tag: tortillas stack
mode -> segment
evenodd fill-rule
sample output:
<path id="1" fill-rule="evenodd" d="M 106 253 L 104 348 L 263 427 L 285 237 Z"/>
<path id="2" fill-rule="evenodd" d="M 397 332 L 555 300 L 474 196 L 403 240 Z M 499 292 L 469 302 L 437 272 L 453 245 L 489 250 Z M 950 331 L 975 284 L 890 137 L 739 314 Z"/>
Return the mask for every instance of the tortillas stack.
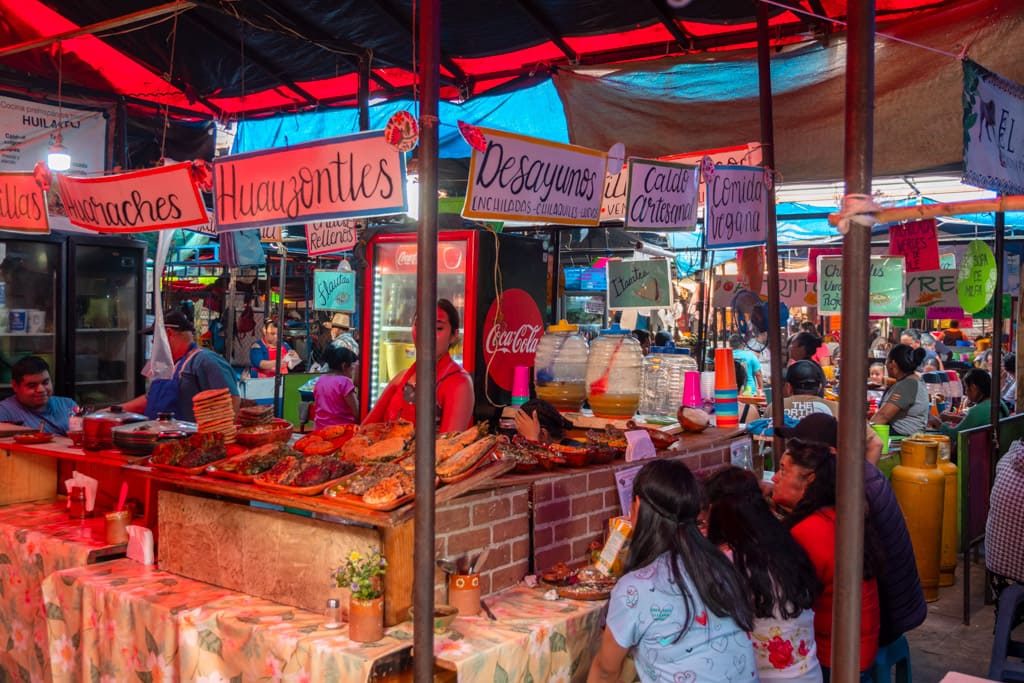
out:
<path id="1" fill-rule="evenodd" d="M 271 423 L 274 419 L 272 406 L 267 405 L 265 406 L 253 406 L 241 408 L 238 413 L 238 421 L 242 427 L 247 426 Z"/>
<path id="2" fill-rule="evenodd" d="M 199 392 L 193 397 L 193 409 L 199 433 L 219 433 L 223 435 L 225 443 L 231 443 L 235 441 L 236 428 L 232 397 L 227 388 L 218 389 Z"/>

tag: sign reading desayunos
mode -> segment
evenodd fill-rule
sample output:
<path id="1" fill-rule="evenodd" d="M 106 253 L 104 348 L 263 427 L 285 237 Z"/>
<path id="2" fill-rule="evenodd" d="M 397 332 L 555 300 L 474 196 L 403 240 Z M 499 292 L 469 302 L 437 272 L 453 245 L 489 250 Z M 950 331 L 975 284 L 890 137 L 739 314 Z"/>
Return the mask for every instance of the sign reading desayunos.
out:
<path id="1" fill-rule="evenodd" d="M 82 178 L 64 175 L 57 175 L 64 208 L 71 223 L 80 227 L 106 233 L 127 233 L 187 227 L 204 224 L 209 220 L 200 193 L 192 179 L 189 163 L 185 162 L 162 167 L 107 176 Z"/>
<path id="2" fill-rule="evenodd" d="M 870 262 L 869 287 L 869 314 L 873 316 L 884 316 L 888 317 L 902 315 L 905 308 L 904 257 L 871 257 Z M 843 257 L 820 257 L 818 265 L 818 315 L 841 314 L 842 285 L 843 281 Z"/>
<path id="3" fill-rule="evenodd" d="M 737 166 L 718 166 L 713 168 L 711 178 L 707 180 L 707 192 L 705 210 L 705 246 L 709 249 L 733 248 L 763 244 L 766 239 L 768 189 L 765 182 L 765 169 L 761 167 Z"/>
<path id="4" fill-rule="evenodd" d="M 692 230 L 696 229 L 698 176 L 697 166 L 640 159 L 629 159 L 628 164 L 629 185 L 627 195 L 627 208 L 624 227 L 628 230 Z"/>
<path id="5" fill-rule="evenodd" d="M 219 232 L 270 225 L 301 223 L 319 220 L 362 217 L 403 213 L 408 209 L 405 192 L 406 170 L 404 154 L 389 145 L 381 131 L 369 131 L 352 135 L 310 142 L 282 149 L 278 148 L 221 157 L 214 161 L 214 200 Z"/>
<path id="6" fill-rule="evenodd" d="M 607 292 L 608 310 L 614 310 L 636 308 L 643 309 L 668 307 L 672 305 L 672 294 L 669 261 L 665 259 L 608 259 L 607 264 Z"/>
<path id="7" fill-rule="evenodd" d="M 42 190 L 32 173 L 0 173 L 0 228 L 12 231 L 32 233 L 49 233 L 46 200 Z"/>
<path id="8" fill-rule="evenodd" d="M 309 256 L 334 253 L 350 250 L 356 245 L 358 239 L 357 230 L 358 224 L 352 220 L 332 220 L 308 223 L 306 229 L 307 249 Z"/>
<path id="9" fill-rule="evenodd" d="M 355 308 L 355 287 L 356 273 L 350 271 L 328 270 L 314 270 L 314 308 L 317 310 L 347 312 L 353 312 Z"/>
<path id="10" fill-rule="evenodd" d="M 576 146 L 552 142 L 492 129 L 479 128 L 486 140 L 485 151 L 473 150 L 466 199 L 462 213 L 463 217 L 486 220 L 514 220 L 585 226 L 598 226 L 607 153 Z"/>

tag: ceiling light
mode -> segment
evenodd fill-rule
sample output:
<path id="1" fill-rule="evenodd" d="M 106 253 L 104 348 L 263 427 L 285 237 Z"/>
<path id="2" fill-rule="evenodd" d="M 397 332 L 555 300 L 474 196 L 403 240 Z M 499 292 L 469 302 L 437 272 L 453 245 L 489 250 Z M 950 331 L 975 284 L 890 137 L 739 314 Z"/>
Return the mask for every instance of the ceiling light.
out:
<path id="1" fill-rule="evenodd" d="M 47 164 L 50 170 L 57 172 L 63 172 L 69 170 L 71 165 L 71 156 L 68 150 L 63 144 L 62 133 L 58 131 L 53 145 L 49 148 L 47 158 Z"/>

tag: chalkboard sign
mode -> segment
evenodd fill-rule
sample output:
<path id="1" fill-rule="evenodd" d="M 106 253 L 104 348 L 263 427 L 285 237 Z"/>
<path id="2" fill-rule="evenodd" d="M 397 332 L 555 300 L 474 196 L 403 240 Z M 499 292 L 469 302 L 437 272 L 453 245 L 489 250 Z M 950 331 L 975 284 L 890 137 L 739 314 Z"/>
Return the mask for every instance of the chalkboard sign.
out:
<path id="1" fill-rule="evenodd" d="M 642 309 L 670 307 L 672 301 L 669 264 L 667 259 L 640 260 L 636 259 L 609 259 L 607 263 L 607 292 L 608 310 L 614 310 L 635 308 Z"/>

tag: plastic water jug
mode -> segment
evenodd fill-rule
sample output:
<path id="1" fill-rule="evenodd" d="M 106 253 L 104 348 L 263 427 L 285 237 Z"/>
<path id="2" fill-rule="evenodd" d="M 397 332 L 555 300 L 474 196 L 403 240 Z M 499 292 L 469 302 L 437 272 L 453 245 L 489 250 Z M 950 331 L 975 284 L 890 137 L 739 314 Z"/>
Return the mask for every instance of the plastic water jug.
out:
<path id="1" fill-rule="evenodd" d="M 627 331 L 616 324 L 600 333 L 591 343 L 587 365 L 586 378 L 587 397 L 593 412 L 596 416 L 616 419 L 631 418 L 635 413 L 640 400 L 640 385 L 643 354 L 639 342 Z"/>
<path id="2" fill-rule="evenodd" d="M 696 363 L 689 355 L 687 349 L 680 349 L 673 346 L 651 347 L 650 353 L 643 358 L 641 378 L 641 397 L 638 411 L 644 415 L 674 416 L 677 412 L 681 402 L 684 386 L 685 372 L 698 370 Z"/>
<path id="3" fill-rule="evenodd" d="M 536 351 L 534 365 L 534 380 L 537 397 L 550 403 L 561 411 L 579 411 L 586 396 L 586 374 L 589 346 L 583 336 L 578 333 L 578 326 L 561 319 L 558 324 L 548 326 L 546 332 L 539 341 Z"/>

